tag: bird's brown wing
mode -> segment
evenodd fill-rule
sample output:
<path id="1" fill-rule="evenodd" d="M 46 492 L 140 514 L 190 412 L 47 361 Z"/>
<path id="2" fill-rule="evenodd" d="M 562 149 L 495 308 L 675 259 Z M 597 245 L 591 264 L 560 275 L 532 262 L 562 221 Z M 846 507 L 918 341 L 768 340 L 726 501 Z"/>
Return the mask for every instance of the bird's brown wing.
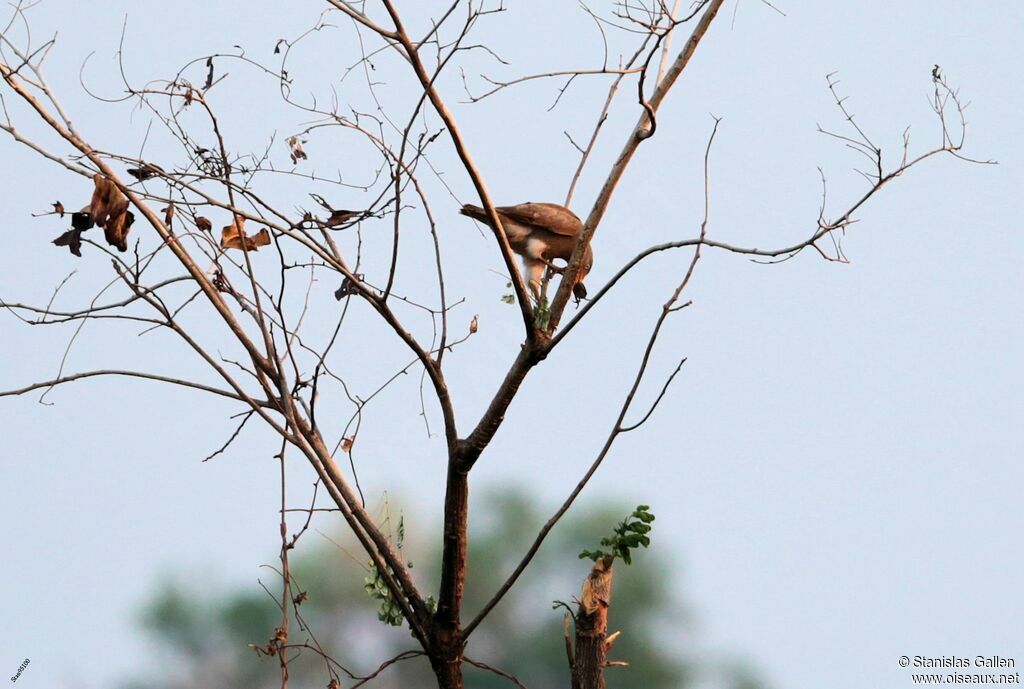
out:
<path id="1" fill-rule="evenodd" d="M 576 236 L 583 230 L 583 223 L 572 211 L 565 207 L 554 203 L 529 202 L 512 206 L 496 207 L 498 212 L 517 222 L 527 225 L 531 225 L 560 235 L 571 236 Z"/>

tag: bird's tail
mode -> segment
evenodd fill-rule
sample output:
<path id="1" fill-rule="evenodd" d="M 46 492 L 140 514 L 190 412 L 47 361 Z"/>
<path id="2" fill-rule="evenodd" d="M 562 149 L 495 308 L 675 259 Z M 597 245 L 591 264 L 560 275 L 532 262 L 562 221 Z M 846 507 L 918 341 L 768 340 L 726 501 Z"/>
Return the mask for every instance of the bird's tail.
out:
<path id="1" fill-rule="evenodd" d="M 459 213 L 472 218 L 481 222 L 487 222 L 487 215 L 485 211 L 482 207 L 470 204 L 464 204 Z"/>

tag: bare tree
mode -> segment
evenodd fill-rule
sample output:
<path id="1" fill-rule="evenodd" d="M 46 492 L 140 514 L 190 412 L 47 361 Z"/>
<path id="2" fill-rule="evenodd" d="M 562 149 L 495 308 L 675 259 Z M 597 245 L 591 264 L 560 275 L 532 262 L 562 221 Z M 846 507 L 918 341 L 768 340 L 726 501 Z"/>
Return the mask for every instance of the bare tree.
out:
<path id="1" fill-rule="evenodd" d="M 845 128 L 828 134 L 866 159 L 866 190 L 832 210 L 823 175 L 821 208 L 803 241 L 771 249 L 742 247 L 711 237 L 710 162 L 720 120 L 711 119 L 705 136 L 703 218 L 690 237 L 653 245 L 619 266 L 603 266 L 607 281 L 572 311 L 569 299 L 588 266 L 591 243 L 637 150 L 658 134 L 660 108 L 685 71 L 692 66 L 725 0 L 615 2 L 602 9 L 582 8 L 600 31 L 604 58 L 588 68 L 556 68 L 510 80 L 464 78 L 463 95 L 443 92 L 448 72 L 501 59 L 488 45 L 473 41 L 478 25 L 501 20 L 501 3 L 455 0 L 428 19 L 409 23 L 394 1 L 327 0 L 307 32 L 278 42 L 268 63 L 240 49 L 192 58 L 171 77 L 136 84 L 123 66 L 119 98 L 153 119 L 152 137 L 174 142 L 179 158 L 154 160 L 147 152 L 150 132 L 137 154 L 103 149 L 78 127 L 43 71 L 57 40 L 37 43 L 28 29 L 31 3 L 19 1 L 0 35 L 0 100 L 9 141 L 89 181 L 91 196 L 48 213 L 72 222 L 53 242 L 84 258 L 91 273 L 105 270 L 95 259 L 104 253 L 113 269 L 109 282 L 84 305 L 57 309 L 53 298 L 47 305 L 2 300 L 5 311 L 34 326 L 110 320 L 173 334 L 211 370 L 215 384 L 142 370 L 101 369 L 69 373 L 1 394 L 21 395 L 96 376 L 134 377 L 193 389 L 239 403 L 238 425 L 218 453 L 226 449 L 249 420 L 264 424 L 278 435 L 281 470 L 281 624 L 259 652 L 279 658 L 282 688 L 289 683 L 289 663 L 300 650 L 319 653 L 330 686 L 359 686 L 404 658 L 426 656 L 442 689 L 463 687 L 463 662 L 492 671 L 522 687 L 512 668 L 498 669 L 472 656 L 471 635 L 520 578 L 554 526 L 575 502 L 619 438 L 647 423 L 686 360 L 657 385 L 653 405 L 638 410 L 636 402 L 665 321 L 689 305 L 685 293 L 704 250 L 718 250 L 766 262 L 785 261 L 809 249 L 827 261 L 844 262 L 842 238 L 867 202 L 908 170 L 940 154 L 961 158 L 966 128 L 963 103 L 937 67 L 932 75 L 932 107 L 941 127 L 933 146 L 915 153 L 906 134 L 902 152 L 891 162 L 858 124 L 831 76 L 828 83 Z M 596 458 L 481 610 L 462 610 L 467 571 L 470 476 L 498 432 L 523 383 L 622 279 L 655 253 L 689 249 L 689 259 L 648 332 L 636 372 Z M 558 101 L 578 79 L 607 79 L 607 96 L 583 145 L 569 138 L 580 157 L 563 202 L 568 207 L 584 174 L 604 180 L 586 216 L 572 232 L 565 266 L 547 260 L 541 285 L 519 272 L 516 254 L 529 253 L 487 185 L 451 104 L 460 96 L 472 104 L 541 78 L 559 81 Z M 411 371 L 422 375 L 421 412 L 428 426 L 439 417 L 447 458 L 440 586 L 434 595 L 424 591 L 401 554 L 401 537 L 367 511 L 354 460 L 361 423 L 376 395 Z M 468 178 L 505 270 L 521 324 L 522 344 L 480 418 L 466 422 L 459 413 L 444 365 L 478 329 L 478 321 L 454 327 L 452 311 L 460 303 L 447 293 L 442 225 L 454 219 L 454 192 L 437 160 L 451 153 L 459 174 Z M 300 613 L 304 593 L 289 573 L 288 555 L 320 509 L 338 512 L 367 554 L 383 620 L 408 626 L 418 645 L 363 677 L 334 661 Z M 566 641 L 574 688 L 602 687 L 613 637 L 606 632 L 614 560 L 647 540 L 639 526 L 594 556 Z M 224 67 L 254 72 L 304 121 L 284 138 L 292 167 L 274 165 L 278 141 L 255 153 L 239 152 L 223 122 L 234 106 Z M 357 308 L 367 308 L 386 329 L 362 344 L 374 348 L 398 341 L 408 359 L 383 375 L 378 390 L 364 397 L 350 391 L 335 362 L 360 354 L 340 344 Z M 342 83 L 360 85 L 325 98 L 300 94 L 290 61 L 295 53 L 339 25 L 349 33 Z M 310 165 L 312 147 L 334 135 L 376 153 L 376 167 L 327 174 Z M 287 454 L 303 457 L 317 477 L 310 506 L 296 509 L 284 502 Z M 587 167 L 600 137 L 619 137 L 622 150 L 608 170 Z M 402 278 L 407 246 L 432 267 L 432 285 Z M 635 113 L 636 123 L 625 132 L 605 132 L 612 108 Z M 355 211 L 332 199 L 356 187 L 371 201 Z M 321 411 L 340 399 L 349 404 L 350 416 L 342 425 Z M 403 101 L 396 105 L 379 93 L 384 78 L 402 85 Z M 45 125 L 48 143 L 24 133 L 24 121 Z M 306 207 L 298 206 L 282 189 L 304 189 Z M 189 316 L 200 310 L 216 316 L 217 326 Z M 331 508 L 317 507 L 317 491 L 329 496 Z M 330 299 L 318 287 L 327 281 L 337 286 Z M 548 283 L 559 283 L 549 302 Z"/>

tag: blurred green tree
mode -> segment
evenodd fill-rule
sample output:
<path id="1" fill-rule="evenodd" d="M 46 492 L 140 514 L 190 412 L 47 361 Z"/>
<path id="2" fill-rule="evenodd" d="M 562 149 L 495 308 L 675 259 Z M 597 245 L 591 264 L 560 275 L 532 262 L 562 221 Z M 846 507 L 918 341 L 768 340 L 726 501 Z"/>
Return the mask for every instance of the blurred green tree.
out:
<path id="1" fill-rule="evenodd" d="M 250 589 L 212 593 L 183 577 L 162 581 L 141 614 L 142 623 L 158 642 L 160 671 L 124 684 L 124 689 L 245 688 L 280 687 L 278 660 L 257 654 L 250 644 L 264 646 L 281 622 L 277 566 Z M 555 529 L 524 576 L 474 634 L 467 650 L 468 659 L 512 672 L 529 689 L 564 689 L 569 683 L 561 610 L 552 609 L 553 600 L 573 601 L 591 564 L 585 560 L 566 560 L 565 553 L 576 553 L 594 544 L 629 511 L 620 505 L 572 512 Z M 311 530 L 312 538 L 301 542 L 291 559 L 292 575 L 298 590 L 309 594 L 299 608 L 302 620 L 290 620 L 289 645 L 309 643 L 311 648 L 293 648 L 301 657 L 290 665 L 289 688 L 302 689 L 323 686 L 325 659 L 312 648 L 318 644 L 337 664 L 361 678 L 378 669 L 355 659 L 378 658 L 382 661 L 417 647 L 405 626 L 388 627 L 377 619 L 379 602 L 368 596 L 362 583 L 370 571 L 351 538 L 320 535 Z M 764 685 L 748 667 L 735 661 L 697 656 L 689 617 L 675 595 L 679 567 L 658 553 L 656 528 L 655 547 L 638 555 L 632 566 L 618 568 L 610 615 L 612 628 L 623 631 L 611 656 L 630 665 L 608 672 L 608 688 L 680 689 L 695 687 L 722 689 L 760 689 Z M 473 537 L 466 602 L 469 610 L 477 610 L 516 565 L 545 517 L 525 491 L 508 490 L 488 495 L 490 517 L 480 521 Z M 429 689 L 436 681 L 425 658 L 416 656 L 393 664 L 363 686 L 375 689 Z M 467 686 L 482 689 L 513 688 L 513 682 L 491 671 L 469 665 L 466 672 Z M 438 552 L 406 552 L 428 589 L 437 585 Z M 392 503 L 388 519 L 395 530 L 424 531 L 408 512 L 398 517 Z M 360 680 L 351 678 L 340 685 L 347 689 Z"/>

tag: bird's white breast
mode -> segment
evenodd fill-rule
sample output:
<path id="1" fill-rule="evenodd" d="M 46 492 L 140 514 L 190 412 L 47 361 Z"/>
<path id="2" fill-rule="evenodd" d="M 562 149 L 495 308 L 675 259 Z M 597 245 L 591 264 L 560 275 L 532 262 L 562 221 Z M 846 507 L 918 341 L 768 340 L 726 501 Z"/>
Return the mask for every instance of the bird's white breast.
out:
<path id="1" fill-rule="evenodd" d="M 542 240 L 535 237 L 531 237 L 526 242 L 524 254 L 534 258 L 543 258 L 544 253 L 547 248 L 547 244 Z"/>

